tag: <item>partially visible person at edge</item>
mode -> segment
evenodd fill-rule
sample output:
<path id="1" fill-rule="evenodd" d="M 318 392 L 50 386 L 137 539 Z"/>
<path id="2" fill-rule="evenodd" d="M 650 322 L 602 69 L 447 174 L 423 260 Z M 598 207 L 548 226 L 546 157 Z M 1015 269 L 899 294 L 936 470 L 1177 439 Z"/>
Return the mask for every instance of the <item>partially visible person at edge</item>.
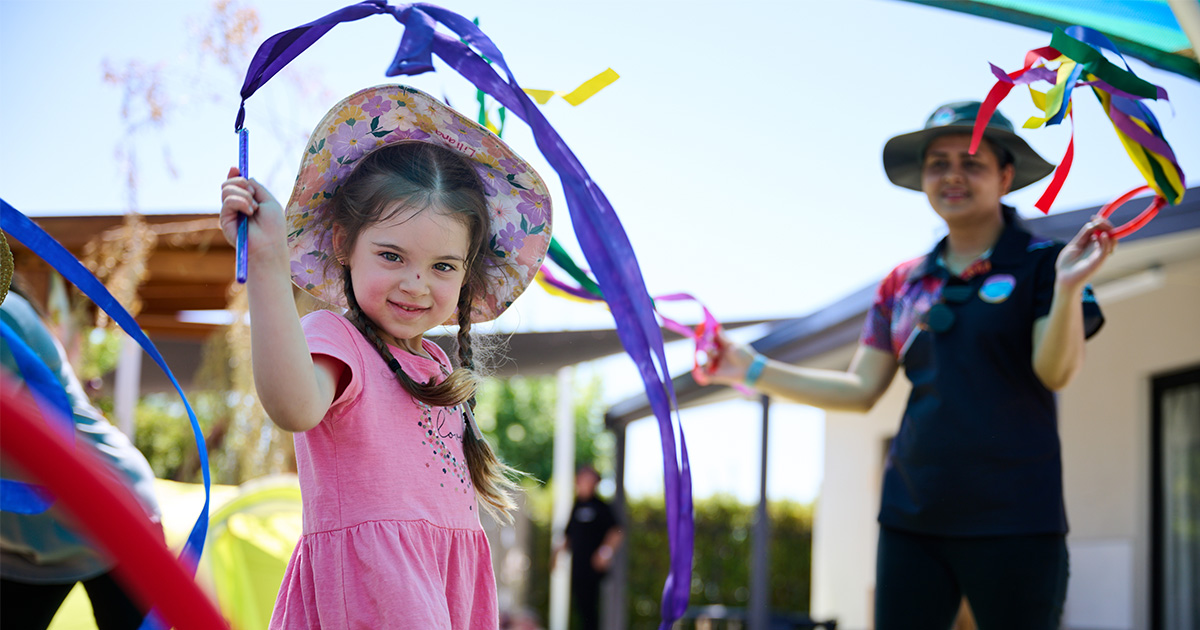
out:
<path id="1" fill-rule="evenodd" d="M 1087 283 L 1116 246 L 1104 219 L 1091 220 L 1066 246 L 1028 233 L 1002 196 L 1041 179 L 1053 170 L 998 112 L 988 122 L 983 143 L 973 156 L 969 151 L 972 127 L 979 112 L 979 102 L 957 102 L 939 107 L 920 130 L 891 138 L 883 149 L 884 170 L 895 185 L 923 192 L 949 232 L 927 255 L 901 264 L 883 279 L 863 328 L 857 351 L 847 372 L 802 368 L 771 360 L 725 338 L 696 376 L 701 383 L 748 384 L 763 393 L 827 409 L 870 410 L 902 366 L 913 387 L 885 465 L 876 569 L 875 626 L 878 630 L 950 628 L 964 595 L 981 630 L 1059 628 L 1068 579 L 1067 531 L 1054 391 L 1064 388 L 1083 363 L 1085 340 L 1100 328 L 1104 320 Z"/>
<path id="2" fill-rule="evenodd" d="M 575 500 L 562 542 L 554 550 L 551 562 L 552 568 L 556 565 L 560 554 L 569 547 L 571 553 L 571 593 L 583 630 L 595 630 L 599 628 L 600 614 L 600 586 L 611 565 L 614 554 L 623 539 L 623 530 L 608 504 L 596 495 L 596 488 L 601 478 L 595 468 L 585 464 L 577 470 L 575 480 Z"/>
<path id="3" fill-rule="evenodd" d="M 132 630 L 141 626 L 145 614 L 114 576 L 114 561 L 89 542 L 76 523 L 53 506 L 38 515 L 0 511 L 0 627 L 29 630 L 47 629 L 76 582 L 84 585 L 98 630 Z M 45 364 L 63 388 L 73 412 L 75 442 L 79 448 L 88 448 L 133 491 L 149 519 L 161 528 L 161 515 L 153 488 L 154 473 L 146 459 L 119 429 L 107 421 L 89 400 L 62 347 L 31 302 L 18 289 L 0 296 L 0 320 Z M 0 343 L 0 363 L 7 375 L 24 380 L 9 343 Z M 9 465 L 0 465 L 0 476 L 7 480 L 37 483 Z"/>

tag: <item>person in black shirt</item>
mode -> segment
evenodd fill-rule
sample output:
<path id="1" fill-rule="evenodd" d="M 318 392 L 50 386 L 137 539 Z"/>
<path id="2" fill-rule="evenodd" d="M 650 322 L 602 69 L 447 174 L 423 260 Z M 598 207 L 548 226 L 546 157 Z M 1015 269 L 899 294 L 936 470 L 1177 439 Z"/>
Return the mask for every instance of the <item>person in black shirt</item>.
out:
<path id="1" fill-rule="evenodd" d="M 560 553 L 566 548 L 570 549 L 572 557 L 571 589 L 573 602 L 581 620 L 583 630 L 597 630 L 599 626 L 599 593 L 601 581 L 609 569 L 616 549 L 623 537 L 623 532 L 610 507 L 594 493 L 601 476 L 591 465 L 584 465 L 577 470 L 575 479 L 576 499 L 561 543 L 555 548 L 551 562 L 553 567 Z"/>
<path id="2" fill-rule="evenodd" d="M 1082 366 L 1085 340 L 1101 328 L 1103 317 L 1088 284 L 1117 243 L 1106 220 L 1094 218 L 1066 245 L 1028 233 L 1002 197 L 1049 174 L 1054 169 L 1014 132 L 1012 124 L 997 112 L 989 119 L 979 151 L 971 153 L 971 133 L 981 105 L 977 101 L 939 106 L 920 130 L 891 138 L 883 149 L 884 170 L 895 185 L 924 192 L 931 207 L 945 223 L 948 235 L 927 254 L 897 266 L 881 283 L 848 371 L 808 369 L 766 359 L 749 347 L 724 339 L 696 375 L 698 383 L 744 384 L 766 394 L 824 408 L 866 411 L 881 397 L 901 368 L 913 387 L 889 453 L 883 479 L 874 607 L 876 630 L 919 630 L 950 627 L 965 595 L 980 629 L 1050 630 L 1059 628 L 1068 580 L 1067 528 L 1055 396 Z"/>

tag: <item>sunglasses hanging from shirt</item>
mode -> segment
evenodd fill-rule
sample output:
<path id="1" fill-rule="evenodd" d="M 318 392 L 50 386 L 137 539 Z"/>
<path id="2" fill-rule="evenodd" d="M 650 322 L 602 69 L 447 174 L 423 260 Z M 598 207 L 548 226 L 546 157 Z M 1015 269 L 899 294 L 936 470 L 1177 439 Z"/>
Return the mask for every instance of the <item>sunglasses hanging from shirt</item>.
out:
<path id="1" fill-rule="evenodd" d="M 939 301 L 932 305 L 922 318 L 922 323 L 925 328 L 936 333 L 945 333 L 952 328 L 956 320 L 956 315 L 953 307 L 958 307 L 969 301 L 976 291 L 975 287 L 969 284 L 951 284 L 943 287 Z"/>

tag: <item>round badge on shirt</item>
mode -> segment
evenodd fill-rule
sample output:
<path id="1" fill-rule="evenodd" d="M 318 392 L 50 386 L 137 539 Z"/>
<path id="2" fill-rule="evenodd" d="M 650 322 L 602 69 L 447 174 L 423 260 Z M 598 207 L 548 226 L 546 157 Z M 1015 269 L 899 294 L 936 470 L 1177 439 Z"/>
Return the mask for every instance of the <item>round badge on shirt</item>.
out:
<path id="1" fill-rule="evenodd" d="M 995 304 L 1005 301 L 1012 293 L 1015 288 L 1016 280 L 1014 276 L 1009 274 L 997 274 L 986 279 L 983 283 L 979 291 L 979 296 L 984 302 Z"/>

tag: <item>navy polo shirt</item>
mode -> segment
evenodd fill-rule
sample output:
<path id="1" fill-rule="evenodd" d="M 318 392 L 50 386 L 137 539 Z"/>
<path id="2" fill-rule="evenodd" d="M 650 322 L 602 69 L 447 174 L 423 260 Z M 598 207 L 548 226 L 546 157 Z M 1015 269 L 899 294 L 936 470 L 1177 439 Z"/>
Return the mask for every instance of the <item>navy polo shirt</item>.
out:
<path id="1" fill-rule="evenodd" d="M 1055 397 L 1038 379 L 1032 364 L 1034 322 L 1049 313 L 1054 291 L 1056 257 L 1065 245 L 1034 236 L 1017 226 L 1007 225 L 988 257 L 977 261 L 956 277 L 938 262 L 945 239 L 927 255 L 898 266 L 882 282 L 862 333 L 863 344 L 894 354 L 913 386 L 902 421 L 890 448 L 884 474 L 880 524 L 901 530 L 932 535 L 971 536 L 1067 533 Z M 956 292 L 966 300 L 946 304 L 954 320 L 942 333 L 932 330 L 923 322 L 929 309 L 941 299 L 944 287 L 966 285 Z M 1089 338 L 1104 322 L 1089 286 L 1084 292 L 1085 333 Z"/>

